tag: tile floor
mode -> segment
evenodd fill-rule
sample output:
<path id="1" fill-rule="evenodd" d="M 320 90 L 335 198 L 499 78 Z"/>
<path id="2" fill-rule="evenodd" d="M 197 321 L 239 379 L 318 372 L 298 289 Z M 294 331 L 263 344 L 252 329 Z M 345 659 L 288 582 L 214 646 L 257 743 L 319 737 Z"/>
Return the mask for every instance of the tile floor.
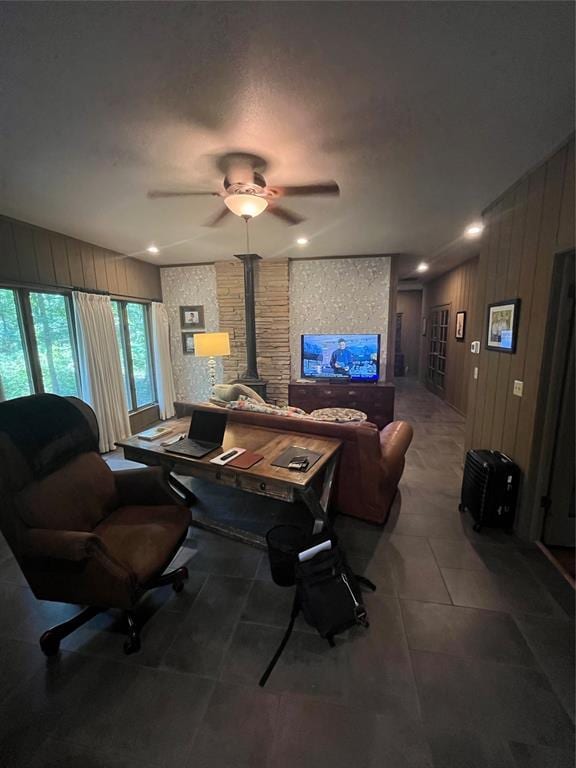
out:
<path id="1" fill-rule="evenodd" d="M 475 534 L 457 509 L 463 450 L 463 419 L 414 382 L 399 383 L 396 417 L 411 420 L 416 433 L 392 516 L 384 530 L 343 517 L 336 524 L 354 567 L 378 583 L 378 593 L 365 597 L 371 620 L 370 631 L 350 631 L 332 650 L 301 620 L 265 691 L 256 684 L 280 638 L 288 616 L 292 595 L 271 582 L 264 553 L 193 529 L 177 561 L 187 561 L 191 574 L 184 593 L 177 597 L 167 588 L 148 594 L 139 609 L 144 626 L 142 653 L 124 657 L 118 617 L 102 615 L 65 641 L 60 658 L 46 662 L 36 642 L 41 630 L 75 612 L 70 606 L 35 602 L 2 539 L 0 543 L 0 766 L 8 768 L 320 768 L 565 768 L 573 765 L 574 729 L 573 593 L 540 552 L 496 531 Z M 267 506 L 240 498 L 223 500 L 205 487 L 203 503 L 224 515 L 244 517 L 247 525 L 263 525 Z"/>

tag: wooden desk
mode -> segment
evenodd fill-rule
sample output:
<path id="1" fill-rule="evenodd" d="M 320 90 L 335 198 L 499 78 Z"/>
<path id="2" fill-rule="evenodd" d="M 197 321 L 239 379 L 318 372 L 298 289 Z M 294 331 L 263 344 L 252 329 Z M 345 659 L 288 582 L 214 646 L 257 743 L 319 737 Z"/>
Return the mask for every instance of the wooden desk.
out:
<path id="1" fill-rule="evenodd" d="M 199 459 L 178 455 L 159 445 L 165 437 L 155 441 L 144 441 L 135 436 L 117 443 L 123 450 L 126 459 L 145 464 L 161 466 L 167 472 L 169 483 L 178 490 L 182 487 L 173 473 L 199 478 L 259 495 L 292 503 L 302 500 L 315 519 L 314 530 L 319 532 L 326 521 L 332 487 L 341 444 L 340 440 L 228 422 L 222 447 Z M 284 450 L 292 446 L 296 446 L 323 454 L 307 472 L 297 472 L 271 465 Z M 264 458 L 252 467 L 246 470 L 212 464 L 209 460 L 234 447 L 239 447 L 262 454 Z M 229 526 L 217 521 L 195 520 L 192 513 L 193 524 L 251 544 L 260 548 L 267 547 L 264 538 L 251 532 Z M 171 423 L 174 427 L 173 434 L 189 431 L 190 418 L 183 418 Z M 321 490 L 317 491 L 317 479 L 323 474 Z"/>

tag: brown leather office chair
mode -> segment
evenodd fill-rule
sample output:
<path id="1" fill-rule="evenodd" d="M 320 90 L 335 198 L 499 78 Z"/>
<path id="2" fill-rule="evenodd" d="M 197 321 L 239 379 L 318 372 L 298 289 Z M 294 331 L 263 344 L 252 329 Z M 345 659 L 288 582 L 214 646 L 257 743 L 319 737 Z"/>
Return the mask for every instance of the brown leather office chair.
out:
<path id="1" fill-rule="evenodd" d="M 80 399 L 41 394 L 0 403 L 0 527 L 34 594 L 39 599 L 89 606 L 74 618 L 45 632 L 39 641 L 45 655 L 57 654 L 61 640 L 101 611 L 111 608 L 124 609 L 128 626 L 128 638 L 124 645 L 125 653 L 132 653 L 140 648 L 139 630 L 133 610 L 142 594 L 153 587 L 169 584 L 179 593 L 188 575 L 186 567 L 163 573 L 185 538 L 190 520 L 189 510 L 170 493 L 159 467 L 113 472 L 98 453 L 98 425 L 93 411 Z"/>

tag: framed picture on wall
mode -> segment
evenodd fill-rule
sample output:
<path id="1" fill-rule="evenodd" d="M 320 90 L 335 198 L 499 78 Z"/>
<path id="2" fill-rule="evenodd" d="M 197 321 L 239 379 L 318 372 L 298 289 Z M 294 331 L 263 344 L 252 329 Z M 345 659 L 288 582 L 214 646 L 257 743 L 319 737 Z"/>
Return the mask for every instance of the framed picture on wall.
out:
<path id="1" fill-rule="evenodd" d="M 458 311 L 456 315 L 455 336 L 456 340 L 462 341 L 465 339 L 466 311 Z"/>
<path id="2" fill-rule="evenodd" d="M 204 307 L 200 305 L 197 306 L 180 306 L 180 319 L 181 329 L 186 330 L 204 330 Z"/>
<path id="3" fill-rule="evenodd" d="M 486 336 L 486 349 L 509 353 L 515 353 L 516 348 L 520 306 L 520 299 L 515 299 L 493 303 L 488 306 Z"/>
<path id="4" fill-rule="evenodd" d="M 182 332 L 182 348 L 183 354 L 195 354 L 195 338 L 196 334 L 193 332 Z"/>

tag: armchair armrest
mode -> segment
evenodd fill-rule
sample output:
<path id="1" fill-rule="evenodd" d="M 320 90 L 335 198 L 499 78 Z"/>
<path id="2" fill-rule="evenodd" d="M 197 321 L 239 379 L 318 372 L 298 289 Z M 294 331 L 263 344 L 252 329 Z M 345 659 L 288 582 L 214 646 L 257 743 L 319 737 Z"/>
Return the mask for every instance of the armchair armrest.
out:
<path id="1" fill-rule="evenodd" d="M 386 461 L 397 461 L 403 458 L 409 447 L 413 436 L 413 430 L 410 424 L 405 421 L 394 421 L 382 429 L 380 433 L 380 445 L 382 458 Z"/>
<path id="2" fill-rule="evenodd" d="M 140 505 L 144 506 L 157 505 L 174 505 L 182 501 L 175 493 L 173 494 L 165 478 L 164 471 L 159 467 L 145 467 L 147 468 L 115 471 L 114 474 L 120 505 L 125 506 Z"/>
<path id="3" fill-rule="evenodd" d="M 26 557 L 41 558 L 53 558 L 71 561 L 82 561 L 92 556 L 96 550 L 102 549 L 102 544 L 98 536 L 88 532 L 32 528 L 26 531 L 22 544 L 22 555 Z"/>

